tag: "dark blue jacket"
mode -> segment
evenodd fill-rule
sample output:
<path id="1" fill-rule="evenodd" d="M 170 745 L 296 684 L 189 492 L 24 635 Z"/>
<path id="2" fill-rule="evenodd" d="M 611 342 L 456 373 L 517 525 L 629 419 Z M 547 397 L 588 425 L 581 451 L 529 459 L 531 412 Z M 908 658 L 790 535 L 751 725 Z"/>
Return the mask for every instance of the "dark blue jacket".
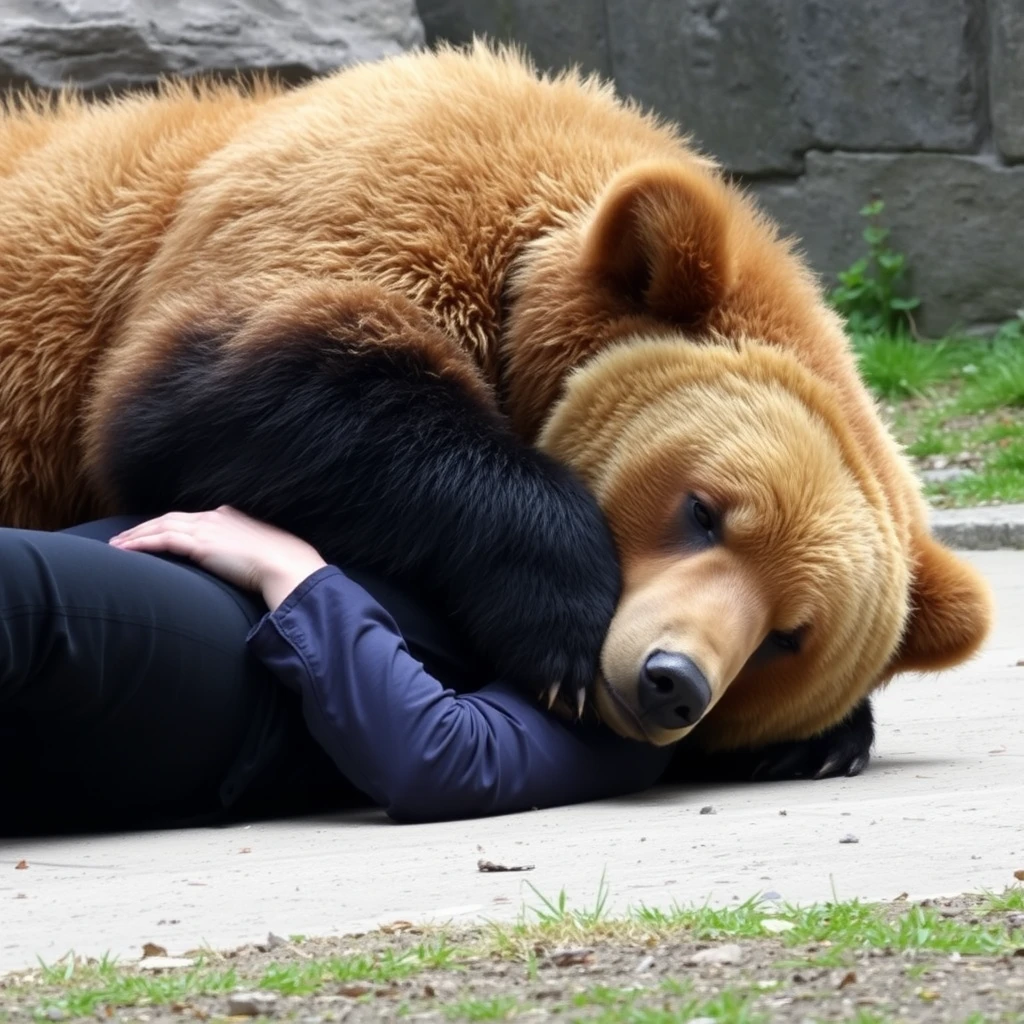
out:
<path id="1" fill-rule="evenodd" d="M 308 728 L 346 777 L 399 822 L 426 821 L 506 813 L 622 795 L 650 787 L 667 766 L 671 751 L 623 739 L 600 726 L 565 723 L 541 709 L 533 699 L 512 687 L 495 681 L 473 693 L 459 694 L 445 687 L 411 656 L 392 617 L 369 593 L 335 567 L 325 567 L 306 580 L 275 611 L 266 615 L 249 634 L 250 648 L 282 682 L 300 694 Z"/>

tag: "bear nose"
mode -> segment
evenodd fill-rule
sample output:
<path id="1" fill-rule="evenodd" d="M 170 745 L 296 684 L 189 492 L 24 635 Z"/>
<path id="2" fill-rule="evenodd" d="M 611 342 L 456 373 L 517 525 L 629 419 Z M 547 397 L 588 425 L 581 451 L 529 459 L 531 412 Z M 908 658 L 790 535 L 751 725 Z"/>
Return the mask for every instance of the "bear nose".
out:
<path id="1" fill-rule="evenodd" d="M 643 716 L 662 728 L 678 729 L 694 725 L 700 720 L 712 699 L 711 689 L 704 674 L 688 656 L 674 652 L 656 651 L 647 658 L 640 675 L 638 690 L 638 700 Z"/>

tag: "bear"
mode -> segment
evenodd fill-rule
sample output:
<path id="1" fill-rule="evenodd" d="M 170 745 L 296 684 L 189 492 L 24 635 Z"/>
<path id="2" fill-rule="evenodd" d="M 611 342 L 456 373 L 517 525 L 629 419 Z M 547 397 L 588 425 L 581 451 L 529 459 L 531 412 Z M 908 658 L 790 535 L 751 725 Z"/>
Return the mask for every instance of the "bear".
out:
<path id="1" fill-rule="evenodd" d="M 11 98 L 0 123 L 0 524 L 47 529 L 110 513 L 146 514 L 229 505 L 305 536 L 335 562 L 384 569 L 438 603 L 492 667 L 566 714 L 590 713 L 639 743 L 676 744 L 692 760 L 743 776 L 854 775 L 866 766 L 874 736 L 871 694 L 901 672 L 939 670 L 967 660 L 986 638 L 993 608 L 984 579 L 931 536 L 919 485 L 860 379 L 849 341 L 797 247 L 678 127 L 616 95 L 613 85 L 574 70 L 542 75 L 519 50 L 476 41 L 347 68 L 305 84 L 170 82 L 149 93 L 87 104 L 75 96 Z"/>

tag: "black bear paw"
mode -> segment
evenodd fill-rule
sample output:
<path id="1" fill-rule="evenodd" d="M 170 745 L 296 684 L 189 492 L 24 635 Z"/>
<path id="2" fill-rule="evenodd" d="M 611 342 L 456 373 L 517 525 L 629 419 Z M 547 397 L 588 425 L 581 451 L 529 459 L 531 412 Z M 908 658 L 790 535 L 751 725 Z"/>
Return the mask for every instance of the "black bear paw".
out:
<path id="1" fill-rule="evenodd" d="M 707 754 L 682 742 L 666 776 L 667 781 L 775 781 L 857 776 L 868 767 L 875 736 L 871 699 L 865 698 L 845 719 L 825 732 L 806 740 L 782 742 L 758 748 L 730 750 Z"/>
<path id="2" fill-rule="evenodd" d="M 839 777 L 853 777 L 862 773 L 869 765 L 874 736 L 874 728 L 870 702 L 865 701 L 846 719 L 828 731 L 807 740 L 775 744 L 760 751 L 761 757 L 751 772 L 750 779 L 756 781 L 775 781 L 791 779 L 821 779 Z"/>
<path id="3" fill-rule="evenodd" d="M 520 590 L 520 598 L 512 597 L 519 588 L 504 586 L 500 594 L 482 595 L 478 607 L 487 609 L 486 613 L 471 614 L 471 631 L 497 676 L 530 694 L 544 707 L 565 717 L 578 718 L 583 716 L 589 692 L 598 674 L 600 651 L 614 611 L 617 591 L 617 576 L 575 593 L 571 599 L 562 593 L 563 581 L 556 578 L 546 579 L 533 575 L 528 583 L 529 595 Z"/>
<path id="4" fill-rule="evenodd" d="M 458 596 L 455 612 L 479 650 L 500 678 L 535 696 L 543 706 L 560 709 L 572 717 L 582 717 L 588 693 L 597 678 L 602 647 L 617 606 L 621 585 L 621 574 L 612 535 L 594 498 L 564 469 L 551 470 L 547 485 L 532 504 L 530 520 L 525 516 L 505 533 L 489 533 L 485 543 L 475 545 L 475 558 L 463 570 L 453 589 Z"/>

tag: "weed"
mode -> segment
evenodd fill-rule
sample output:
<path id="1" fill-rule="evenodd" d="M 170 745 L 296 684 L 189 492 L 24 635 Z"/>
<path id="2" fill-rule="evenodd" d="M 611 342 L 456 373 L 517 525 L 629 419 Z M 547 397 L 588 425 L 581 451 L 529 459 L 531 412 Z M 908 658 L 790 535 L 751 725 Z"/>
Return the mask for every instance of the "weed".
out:
<path id="1" fill-rule="evenodd" d="M 830 294 L 832 304 L 846 319 L 850 331 L 856 334 L 884 334 L 892 336 L 914 331 L 912 311 L 920 305 L 919 299 L 903 294 L 907 269 L 905 255 L 888 247 L 890 229 L 882 226 L 880 220 L 885 203 L 877 199 L 861 209 L 860 215 L 868 221 L 861 235 L 868 246 L 868 253 L 838 275 L 839 283 Z"/>

